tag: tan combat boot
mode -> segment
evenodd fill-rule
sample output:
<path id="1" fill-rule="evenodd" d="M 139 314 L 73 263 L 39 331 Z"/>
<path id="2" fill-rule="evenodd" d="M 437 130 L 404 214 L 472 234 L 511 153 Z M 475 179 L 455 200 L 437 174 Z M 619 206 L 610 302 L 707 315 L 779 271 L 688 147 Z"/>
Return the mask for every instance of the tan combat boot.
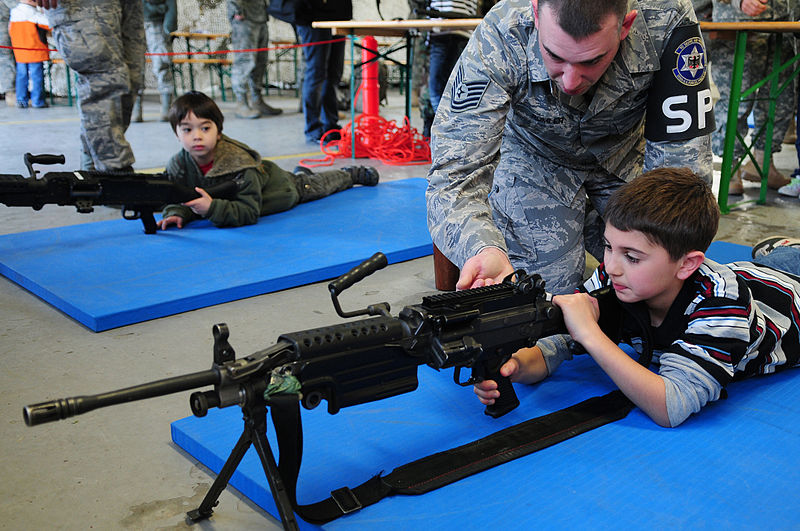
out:
<path id="1" fill-rule="evenodd" d="M 774 165 L 771 159 L 767 184 L 770 189 L 777 189 L 789 183 L 790 179 L 782 174 Z M 761 177 L 752 161 L 748 159 L 747 163 L 740 168 L 741 175 L 746 180 L 760 183 Z M 760 150 L 754 150 L 755 159 L 763 163 L 764 152 Z"/>

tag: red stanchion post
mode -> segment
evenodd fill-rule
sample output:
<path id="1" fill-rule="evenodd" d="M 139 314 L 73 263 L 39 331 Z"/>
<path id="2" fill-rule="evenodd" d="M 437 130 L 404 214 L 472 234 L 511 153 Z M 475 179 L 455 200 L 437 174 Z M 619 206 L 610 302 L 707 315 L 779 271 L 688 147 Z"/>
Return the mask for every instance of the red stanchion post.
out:
<path id="1" fill-rule="evenodd" d="M 371 36 L 367 36 L 362 39 L 362 78 L 360 91 L 362 95 L 363 110 L 363 114 L 370 116 L 375 116 L 379 115 L 379 75 L 378 54 L 377 50 L 378 46 L 375 38 Z"/>

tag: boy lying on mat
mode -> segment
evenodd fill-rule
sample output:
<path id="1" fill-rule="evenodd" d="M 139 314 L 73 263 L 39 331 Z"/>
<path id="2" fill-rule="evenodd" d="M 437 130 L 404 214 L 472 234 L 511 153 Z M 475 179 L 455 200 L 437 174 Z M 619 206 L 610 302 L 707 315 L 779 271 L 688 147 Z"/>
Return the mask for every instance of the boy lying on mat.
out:
<path id="1" fill-rule="evenodd" d="M 661 426 L 675 427 L 710 401 L 718 400 L 728 382 L 755 375 L 777 372 L 798 365 L 800 355 L 800 241 L 776 237 L 762 241 L 753 248 L 754 262 L 738 262 L 722 266 L 703 255 L 716 234 L 719 218 L 718 206 L 708 185 L 688 169 L 665 168 L 651 171 L 618 189 L 611 198 L 605 212 L 605 259 L 579 293 L 555 296 L 552 302 L 561 308 L 571 338 L 581 345 L 632 402 Z M 573 354 L 568 336 L 554 336 L 540 340 L 535 347 L 519 350 L 500 370 L 514 382 L 533 383 L 544 379 Z M 631 345 L 641 354 L 650 348 L 659 370 L 656 374 L 624 353 L 617 345 L 621 341 Z M 484 381 L 474 388 L 482 403 L 491 404 L 499 395 L 495 381 Z M 595 298 L 586 293 L 610 286 L 614 292 Z"/>
<path id="2" fill-rule="evenodd" d="M 191 91 L 178 98 L 169 109 L 169 123 L 183 147 L 167 164 L 166 171 L 171 180 L 195 188 L 201 197 L 185 203 L 165 206 L 160 224 L 161 230 L 175 224 L 179 229 L 194 219 L 207 218 L 218 227 L 232 227 L 257 223 L 259 217 L 291 209 L 298 204 L 322 198 L 334 193 L 348 189 L 355 185 L 376 186 L 380 176 L 374 167 L 356 166 L 316 173 L 298 166 L 293 173 L 283 170 L 271 161 L 263 160 L 255 150 L 222 134 L 224 116 L 213 100 L 201 92 Z M 239 190 L 235 199 L 231 200 L 211 197 L 204 189 L 231 180 L 237 182 Z"/>

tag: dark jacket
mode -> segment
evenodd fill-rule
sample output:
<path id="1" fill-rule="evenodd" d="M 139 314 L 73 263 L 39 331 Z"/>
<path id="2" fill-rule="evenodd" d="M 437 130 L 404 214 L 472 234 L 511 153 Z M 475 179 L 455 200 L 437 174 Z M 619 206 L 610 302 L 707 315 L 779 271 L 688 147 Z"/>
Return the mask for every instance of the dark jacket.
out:
<path id="1" fill-rule="evenodd" d="M 211 170 L 204 176 L 189 153 L 183 149 L 171 158 L 165 169 L 170 179 L 186 186 L 208 188 L 229 180 L 236 180 L 239 186 L 239 191 L 235 200 L 214 198 L 206 218 L 219 227 L 230 227 L 254 224 L 262 216 L 290 209 L 300 201 L 294 177 L 291 173 L 280 168 L 271 161 L 263 160 L 256 151 L 244 144 L 223 135 L 215 148 L 215 159 Z M 188 222 L 200 218 L 184 205 L 168 205 L 163 211 L 163 218 L 176 214 Z"/>
<path id="2" fill-rule="evenodd" d="M 317 21 L 348 20 L 352 19 L 352 0 L 299 0 L 297 4 L 296 17 L 296 24 L 301 25 L 310 26 L 312 22 Z"/>

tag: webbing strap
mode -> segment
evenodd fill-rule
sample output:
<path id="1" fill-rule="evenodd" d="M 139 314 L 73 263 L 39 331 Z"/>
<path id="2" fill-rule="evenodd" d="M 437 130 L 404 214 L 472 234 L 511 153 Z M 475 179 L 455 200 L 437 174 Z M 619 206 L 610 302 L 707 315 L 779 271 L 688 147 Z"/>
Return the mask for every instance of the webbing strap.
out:
<path id="1" fill-rule="evenodd" d="M 285 458 L 291 461 L 298 458 L 299 451 L 284 451 L 284 446 L 296 443 L 299 426 L 299 414 L 284 415 L 274 410 L 292 406 L 285 404 L 278 408 L 273 405 L 273 417 L 280 448 L 280 469 L 296 512 L 307 522 L 324 523 L 377 502 L 387 496 L 395 494 L 412 495 L 425 493 L 476 473 L 534 452 L 598 427 L 624 418 L 634 406 L 619 389 L 605 395 L 591 398 L 569 407 L 507 428 L 473 442 L 420 459 L 399 467 L 386 476 L 377 475 L 355 488 L 344 487 L 333 491 L 331 497 L 313 504 L 298 506 L 296 502 L 296 486 L 300 463 L 284 463 Z M 284 436 L 293 439 L 293 443 L 280 443 Z M 294 400 L 294 408 L 299 409 L 299 404 Z"/>

